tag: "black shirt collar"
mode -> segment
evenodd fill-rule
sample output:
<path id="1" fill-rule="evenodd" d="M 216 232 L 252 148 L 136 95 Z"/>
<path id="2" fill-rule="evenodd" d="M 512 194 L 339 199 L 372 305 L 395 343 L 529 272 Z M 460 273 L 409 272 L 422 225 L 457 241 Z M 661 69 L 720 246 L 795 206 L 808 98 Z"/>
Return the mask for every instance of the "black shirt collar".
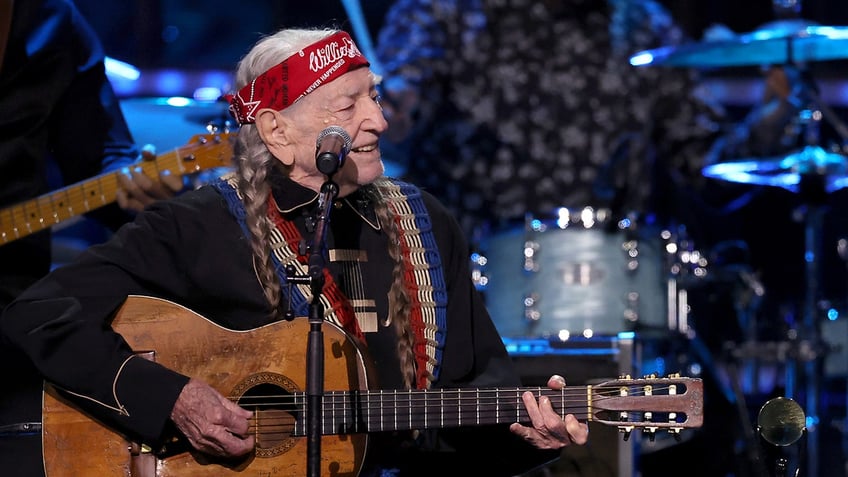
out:
<path id="1" fill-rule="evenodd" d="M 314 215 L 318 202 L 319 193 L 303 186 L 287 177 L 280 171 L 275 170 L 271 175 L 272 191 L 278 210 L 285 216 L 301 211 L 307 211 L 309 215 Z M 361 188 L 353 193 L 341 199 L 335 201 L 336 210 L 346 205 L 372 228 L 380 231 L 380 223 L 376 216 L 372 199 Z"/>

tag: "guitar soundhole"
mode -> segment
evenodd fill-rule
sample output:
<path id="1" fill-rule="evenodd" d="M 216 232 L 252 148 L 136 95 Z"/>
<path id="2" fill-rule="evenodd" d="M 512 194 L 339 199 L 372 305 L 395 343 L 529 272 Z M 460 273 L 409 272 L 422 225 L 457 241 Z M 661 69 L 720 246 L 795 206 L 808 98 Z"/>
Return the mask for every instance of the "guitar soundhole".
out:
<path id="1" fill-rule="evenodd" d="M 234 395 L 239 396 L 237 403 L 242 407 L 254 412 L 254 417 L 252 423 L 254 435 L 256 439 L 255 453 L 257 457 L 273 457 L 281 454 L 293 447 L 296 442 L 294 435 L 296 422 L 302 419 L 299 408 L 290 389 L 294 389 L 294 384 L 283 376 L 272 373 L 261 373 L 250 377 L 238 387 Z"/>

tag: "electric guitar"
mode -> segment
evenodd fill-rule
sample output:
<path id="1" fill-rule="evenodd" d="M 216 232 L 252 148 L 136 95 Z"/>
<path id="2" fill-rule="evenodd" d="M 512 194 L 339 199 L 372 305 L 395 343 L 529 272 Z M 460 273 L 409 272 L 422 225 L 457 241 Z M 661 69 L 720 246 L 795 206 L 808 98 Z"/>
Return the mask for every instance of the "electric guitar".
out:
<path id="1" fill-rule="evenodd" d="M 65 393 L 49 385 L 45 389 L 43 404 L 43 443 L 46 476 L 212 477 L 238 475 L 275 476 L 306 475 L 307 450 L 305 406 L 307 339 L 310 326 L 306 318 L 278 322 L 248 331 L 233 331 L 219 326 L 188 309 L 160 298 L 130 296 L 111 323 L 137 353 L 190 376 L 201 378 L 240 405 L 254 412 L 251 427 L 256 438 L 255 452 L 235 461 L 218 460 L 198 453 L 178 439 L 161 449 L 153 450 L 129 441 L 85 414 L 68 401 Z M 372 370 L 365 353 L 340 328 L 324 322 L 324 390 L 321 413 L 321 474 L 355 477 L 361 469 L 368 442 L 368 433 L 518 422 L 530 422 L 520 396 L 526 391 L 548 396 L 559 413 L 572 413 L 580 419 L 617 427 L 628 435 L 631 430 L 676 432 L 702 426 L 703 385 L 699 379 L 677 377 L 612 380 L 591 386 L 569 386 L 562 390 L 534 387 L 382 391 L 370 389 Z"/>
<path id="2" fill-rule="evenodd" d="M 118 180 L 119 170 L 99 175 L 52 192 L 0 210 L 0 245 L 22 238 L 88 212 L 110 204 L 116 201 L 116 194 L 120 187 Z M 233 152 L 229 132 L 194 136 L 187 145 L 157 156 L 154 160 L 141 162 L 131 165 L 150 178 L 157 179 L 160 173 L 167 171 L 173 174 L 184 175 L 212 168 L 229 166 Z"/>

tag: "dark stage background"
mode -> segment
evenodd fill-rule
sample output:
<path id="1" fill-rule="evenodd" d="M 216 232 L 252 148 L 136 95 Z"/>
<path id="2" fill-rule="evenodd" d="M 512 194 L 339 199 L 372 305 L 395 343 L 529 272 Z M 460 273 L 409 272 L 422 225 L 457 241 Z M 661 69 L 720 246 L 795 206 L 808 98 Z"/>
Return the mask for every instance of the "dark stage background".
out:
<path id="1" fill-rule="evenodd" d="M 119 2 L 101 2 L 97 0 L 77 0 L 77 4 L 103 38 L 108 54 L 142 68 L 150 68 L 229 69 L 256 39 L 258 34 L 271 32 L 283 26 L 300 26 L 347 25 L 348 20 L 342 0 L 314 0 L 306 2 L 296 0 L 237 2 L 225 0 L 127 0 Z M 691 38 L 700 39 L 705 28 L 714 23 L 723 23 L 736 32 L 750 31 L 773 19 L 771 0 L 662 0 Z M 848 25 L 848 9 L 843 1 L 836 0 L 803 0 L 803 18 L 827 25 Z M 379 28 L 390 0 L 362 0 L 360 5 L 369 29 L 374 34 Z"/>
<path id="2" fill-rule="evenodd" d="M 154 144 L 163 152 L 185 144 L 193 134 L 203 133 L 205 123 L 226 120 L 225 108 L 198 95 L 198 88 L 211 88 L 212 95 L 229 90 L 231 68 L 260 36 L 286 26 L 338 26 L 350 30 L 350 23 L 341 0 L 234 1 L 230 0 L 75 0 L 100 35 L 108 56 L 139 68 L 141 75 L 137 80 L 113 79 L 131 128 L 138 142 Z M 620 461 L 623 444 L 609 444 L 607 435 L 587 449 L 592 458 L 567 456 L 563 463 L 540 474 L 594 477 L 611 475 L 609 468 L 618 468 L 616 476 L 703 475 L 709 461 L 728 460 L 725 474 L 739 477 L 754 476 L 749 460 L 750 434 L 760 405 L 783 392 L 782 363 L 763 365 L 752 380 L 741 382 L 745 389 L 734 389 L 727 361 L 728 324 L 718 315 L 738 313 L 738 304 L 724 282 L 706 282 L 689 293 L 699 340 L 677 339 L 646 342 L 634 361 L 633 372 L 646 369 L 677 370 L 692 376 L 703 376 L 707 384 L 708 412 L 704 429 L 680 442 L 637 442 L 629 471 L 608 463 Z M 821 440 L 820 477 L 846 476 L 846 379 L 848 364 L 846 319 L 848 299 L 844 254 L 848 247 L 844 208 L 839 207 L 828 214 L 827 297 L 839 319 L 828 321 L 825 333 L 839 351 L 832 352 L 822 372 L 822 422 L 812 422 Z M 708 26 L 721 23 L 737 33 L 748 32 L 772 20 L 772 0 L 662 0 L 692 40 L 700 40 Z M 561 366 L 613 374 L 621 370 L 620 356 L 605 361 L 596 354 L 583 355 L 578 348 L 562 359 L 562 353 L 515 353 L 528 384 L 539 384 L 540 376 L 565 372 Z M 708 72 L 709 83 L 731 112 L 741 117 L 759 95 L 758 71 L 754 68 L 730 68 Z M 758 244 L 748 244 L 777 275 L 796 273 L 792 266 L 803 266 L 802 252 L 796 244 L 786 245 L 786 230 L 773 230 Z M 832 61 L 817 68 L 824 99 L 844 117 L 848 99 L 848 69 L 845 61 Z M 844 0 L 804 0 L 801 17 L 825 25 L 848 25 L 848 3 Z M 59 231 L 57 261 L 76 252 L 79 238 L 97 239 L 98 232 L 83 222 Z M 372 38 L 379 29 L 390 0 L 364 0 L 361 7 Z M 754 226 L 766 229 L 785 222 L 765 213 Z M 792 198 L 784 194 L 771 211 L 772 215 L 791 209 Z M 783 344 L 778 340 L 753 344 L 754 351 Z M 389 175 L 397 175 L 402 171 L 387 158 Z M 800 228 L 791 231 L 800 237 Z"/>

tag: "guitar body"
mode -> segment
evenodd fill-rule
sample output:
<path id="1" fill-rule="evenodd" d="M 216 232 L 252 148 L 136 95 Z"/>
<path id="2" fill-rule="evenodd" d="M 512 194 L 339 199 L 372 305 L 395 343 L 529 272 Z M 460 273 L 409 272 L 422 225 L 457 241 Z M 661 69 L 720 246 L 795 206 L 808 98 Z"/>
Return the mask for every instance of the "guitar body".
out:
<path id="1" fill-rule="evenodd" d="M 279 388 L 278 392 L 289 393 L 306 389 L 308 322 L 305 318 L 279 322 L 249 331 L 236 331 L 223 328 L 186 308 L 165 300 L 147 297 L 130 297 L 118 312 L 112 325 L 138 354 L 184 374 L 201 379 L 235 401 L 257 389 Z M 44 392 L 43 413 L 43 440 L 46 477 L 73 476 L 188 477 L 241 475 L 272 476 L 301 476 L 307 473 L 307 438 L 291 434 L 263 442 L 258 438 L 255 455 L 234 463 L 208 462 L 200 454 L 184 452 L 162 458 L 155 457 L 78 410 L 50 385 Z M 338 327 L 325 322 L 322 328 L 324 339 L 324 389 L 329 390 L 366 390 L 369 383 L 369 368 L 362 350 Z M 356 476 L 361 468 L 367 444 L 367 434 L 326 435 L 321 438 L 321 475 Z"/>

